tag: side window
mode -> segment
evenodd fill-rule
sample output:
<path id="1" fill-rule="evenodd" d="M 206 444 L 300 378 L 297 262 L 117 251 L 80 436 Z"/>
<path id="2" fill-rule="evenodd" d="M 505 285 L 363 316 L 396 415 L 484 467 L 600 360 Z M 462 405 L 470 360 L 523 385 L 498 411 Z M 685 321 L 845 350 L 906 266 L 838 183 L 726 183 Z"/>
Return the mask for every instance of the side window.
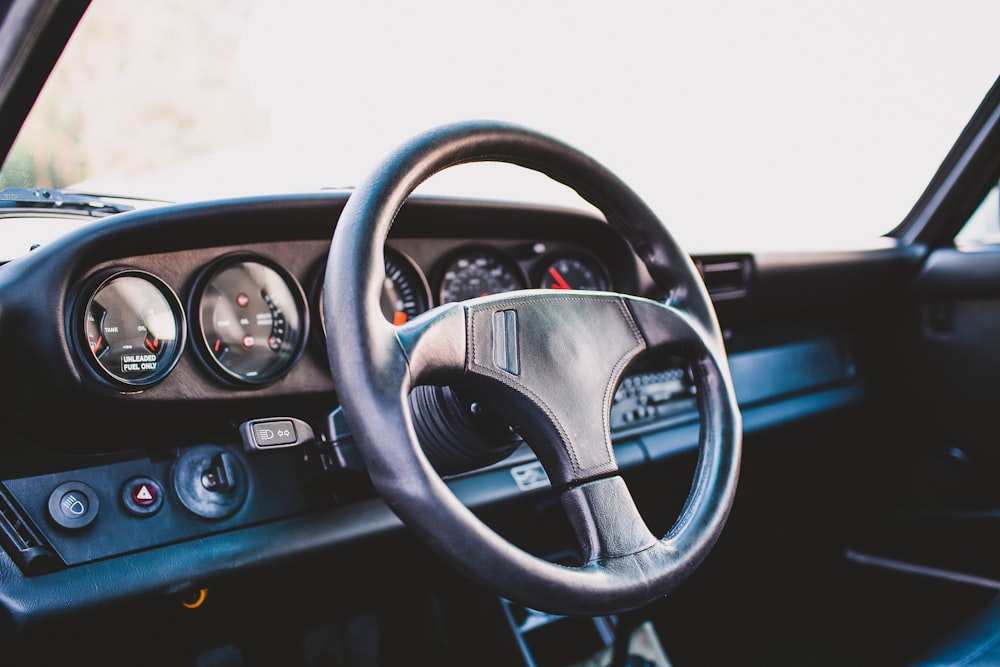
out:
<path id="1" fill-rule="evenodd" d="M 1000 245 L 1000 186 L 994 186 L 974 213 L 955 237 L 955 242 L 958 247 L 965 247 L 985 244 Z"/>

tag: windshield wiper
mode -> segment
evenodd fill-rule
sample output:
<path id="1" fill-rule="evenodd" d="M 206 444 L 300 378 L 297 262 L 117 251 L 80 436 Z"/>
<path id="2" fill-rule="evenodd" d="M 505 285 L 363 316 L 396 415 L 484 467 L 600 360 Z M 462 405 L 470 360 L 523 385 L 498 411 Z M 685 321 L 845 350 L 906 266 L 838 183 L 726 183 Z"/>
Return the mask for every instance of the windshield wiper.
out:
<path id="1" fill-rule="evenodd" d="M 58 189 L 36 188 L 22 188 L 12 187 L 0 190 L 0 209 L 7 208 L 31 208 L 68 210 L 77 213 L 98 217 L 134 210 L 132 206 L 105 200 L 95 195 L 71 192 Z"/>

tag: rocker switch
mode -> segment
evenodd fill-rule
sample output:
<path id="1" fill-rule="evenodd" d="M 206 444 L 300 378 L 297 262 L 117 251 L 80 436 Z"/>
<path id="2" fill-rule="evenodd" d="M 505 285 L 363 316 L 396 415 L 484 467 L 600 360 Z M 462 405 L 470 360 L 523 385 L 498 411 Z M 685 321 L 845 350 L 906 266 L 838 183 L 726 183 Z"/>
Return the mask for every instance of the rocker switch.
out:
<path id="1" fill-rule="evenodd" d="M 292 447 L 313 441 L 315 437 L 312 428 L 302 420 L 290 417 L 278 417 L 266 419 L 259 419 L 245 422 L 239 427 L 246 453 L 254 453 L 274 449 Z"/>

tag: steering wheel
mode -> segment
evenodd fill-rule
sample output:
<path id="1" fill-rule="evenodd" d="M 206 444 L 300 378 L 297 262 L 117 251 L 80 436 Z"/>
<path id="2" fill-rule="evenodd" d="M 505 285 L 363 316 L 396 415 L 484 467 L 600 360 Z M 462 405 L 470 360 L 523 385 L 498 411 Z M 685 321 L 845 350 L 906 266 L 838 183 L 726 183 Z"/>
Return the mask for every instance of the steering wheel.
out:
<path id="1" fill-rule="evenodd" d="M 334 232 L 326 270 L 324 303 L 329 362 L 339 400 L 376 490 L 408 527 L 458 568 L 499 594 L 533 608 L 560 614 L 605 615 L 643 607 L 673 589 L 704 560 L 722 530 L 735 494 L 741 450 L 741 423 L 719 326 L 710 299 L 696 269 L 655 215 L 629 187 L 596 161 L 566 144 L 523 127 L 489 120 L 449 124 L 416 137 L 390 154 L 350 196 Z M 397 213 L 414 188 L 435 173 L 450 166 L 479 161 L 506 162 L 536 170 L 572 188 L 599 210 L 626 239 L 670 298 L 664 303 L 617 293 L 529 290 L 495 295 L 439 306 L 399 327 L 386 321 L 379 303 L 385 276 L 383 246 Z M 470 386 L 513 423 L 541 461 L 577 536 L 584 563 L 573 567 L 536 557 L 501 537 L 458 500 L 423 453 L 412 424 L 407 397 L 413 387 L 423 384 Z M 668 534 L 661 538 L 651 535 L 618 471 L 607 422 L 613 393 L 628 363 L 644 350 L 670 345 L 692 366 L 701 421 L 698 464 L 686 505 Z"/>

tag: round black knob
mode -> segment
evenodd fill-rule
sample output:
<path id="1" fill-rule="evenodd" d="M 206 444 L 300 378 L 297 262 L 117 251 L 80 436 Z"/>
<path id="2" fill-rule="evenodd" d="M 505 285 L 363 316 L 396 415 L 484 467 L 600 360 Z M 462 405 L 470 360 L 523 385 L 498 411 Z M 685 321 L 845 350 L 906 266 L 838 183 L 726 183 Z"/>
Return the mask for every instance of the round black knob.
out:
<path id="1" fill-rule="evenodd" d="M 56 524 L 68 529 L 78 529 L 83 528 L 91 524 L 97 516 L 100 504 L 96 492 L 88 485 L 81 482 L 71 481 L 57 486 L 51 493 L 48 500 L 48 507 L 49 515 Z"/>

